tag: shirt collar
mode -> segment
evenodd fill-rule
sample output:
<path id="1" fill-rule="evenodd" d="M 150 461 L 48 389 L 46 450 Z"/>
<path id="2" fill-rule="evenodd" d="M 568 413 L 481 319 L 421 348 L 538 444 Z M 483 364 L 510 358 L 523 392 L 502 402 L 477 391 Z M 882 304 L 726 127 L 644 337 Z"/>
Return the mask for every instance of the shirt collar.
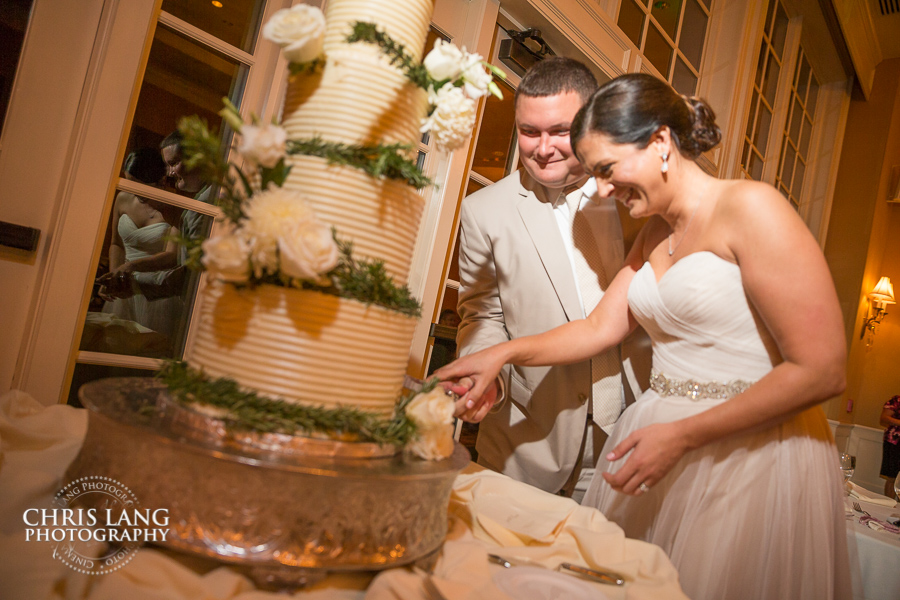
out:
<path id="1" fill-rule="evenodd" d="M 580 204 L 581 195 L 586 196 L 596 204 L 600 201 L 597 195 L 598 190 L 595 178 L 587 177 L 585 179 L 560 189 L 554 190 L 547 189 L 547 196 L 551 198 L 555 198 L 554 205 L 555 206 L 561 203 L 565 203 L 568 196 L 574 192 L 580 192 L 579 199 Z"/>

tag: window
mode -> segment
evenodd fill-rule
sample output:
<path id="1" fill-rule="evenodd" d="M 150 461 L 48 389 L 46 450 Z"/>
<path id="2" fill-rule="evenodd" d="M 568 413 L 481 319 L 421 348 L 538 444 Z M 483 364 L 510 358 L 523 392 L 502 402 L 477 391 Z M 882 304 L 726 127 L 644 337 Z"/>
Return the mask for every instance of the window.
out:
<path id="1" fill-rule="evenodd" d="M 749 110 L 746 120 L 740 166 L 742 175 L 746 178 L 773 183 L 799 213 L 801 207 L 804 181 L 810 166 L 811 153 L 810 148 L 815 120 L 815 112 L 819 94 L 819 81 L 799 40 L 799 25 L 791 22 L 780 0 L 773 0 L 768 7 L 757 59 L 757 67 L 751 88 Z"/>
<path id="2" fill-rule="evenodd" d="M 769 5 L 759 52 L 755 76 L 752 88 L 750 106 L 740 164 L 746 178 L 762 180 L 767 155 L 772 119 L 774 113 L 781 71 L 784 65 L 784 54 L 786 37 L 788 26 L 788 18 L 780 1 L 774 0 Z"/>
<path id="3" fill-rule="evenodd" d="M 260 59 L 255 53 L 267 0 L 235 0 L 217 7 L 210 3 L 191 3 L 180 0 L 163 0 L 130 128 L 125 130 L 125 157 L 116 186 L 116 196 L 106 224 L 100 259 L 91 275 L 97 279 L 118 268 L 144 260 L 140 269 L 131 274 L 133 297 L 110 298 L 107 288 L 96 282 L 87 312 L 74 375 L 76 383 L 96 378 L 113 369 L 143 369 L 148 376 L 157 367 L 159 359 L 183 357 L 200 276 L 198 272 L 186 268 L 187 252 L 172 241 L 176 236 L 206 237 L 219 210 L 214 204 L 215 190 L 204 187 L 198 176 L 183 177 L 164 161 L 174 162 L 160 149 L 160 143 L 177 128 L 180 117 L 198 115 L 220 134 L 223 154 L 230 146 L 232 133 L 219 116 L 224 96 L 240 108 L 249 88 L 251 72 Z"/>
<path id="4" fill-rule="evenodd" d="M 619 10 L 617 25 L 637 47 L 647 62 L 680 93 L 691 96 L 696 93 L 705 46 L 712 0 L 622 0 Z"/>
<path id="5" fill-rule="evenodd" d="M 791 83 L 791 91 L 789 103 L 790 108 L 784 126 L 782 147 L 778 169 L 776 173 L 775 185 L 799 212 L 804 177 L 808 164 L 810 144 L 819 85 L 814 72 L 810 66 L 805 52 L 801 46 L 794 76 Z"/>

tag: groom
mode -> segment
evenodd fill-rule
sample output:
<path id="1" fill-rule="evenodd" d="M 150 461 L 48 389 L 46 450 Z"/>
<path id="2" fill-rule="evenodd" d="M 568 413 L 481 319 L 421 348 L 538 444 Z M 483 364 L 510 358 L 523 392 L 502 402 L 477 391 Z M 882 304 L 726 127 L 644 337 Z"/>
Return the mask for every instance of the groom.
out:
<path id="1" fill-rule="evenodd" d="M 457 340 L 460 357 L 515 337 L 540 333 L 589 313 L 624 260 L 623 236 L 615 201 L 597 197 L 595 182 L 587 176 L 569 145 L 569 127 L 576 113 L 597 88 L 597 81 L 585 65 L 570 58 L 552 57 L 539 62 L 524 75 L 515 97 L 517 139 L 522 169 L 464 199 L 461 206 L 459 325 Z M 507 365 L 484 396 L 489 401 L 496 396 L 496 403 L 480 424 L 476 446 L 479 464 L 551 492 L 581 499 L 591 478 L 595 459 L 632 391 L 623 381 L 620 351 L 616 348 L 590 361 L 558 367 L 521 367 Z M 464 392 L 472 382 L 463 379 L 453 391 Z M 462 419 L 476 422 L 480 415 L 463 412 Z"/>

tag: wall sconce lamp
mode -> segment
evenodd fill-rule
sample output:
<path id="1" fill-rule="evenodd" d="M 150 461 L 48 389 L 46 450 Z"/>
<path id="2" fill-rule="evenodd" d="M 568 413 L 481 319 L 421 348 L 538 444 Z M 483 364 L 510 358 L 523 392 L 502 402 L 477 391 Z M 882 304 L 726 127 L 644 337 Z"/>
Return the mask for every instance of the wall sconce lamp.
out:
<path id="1" fill-rule="evenodd" d="M 874 335 L 876 328 L 887 314 L 887 304 L 895 304 L 893 289 L 890 279 L 887 277 L 882 277 L 868 296 L 870 300 L 869 306 L 860 337 L 861 340 L 868 328 Z M 870 315 L 874 306 L 874 315 Z"/>

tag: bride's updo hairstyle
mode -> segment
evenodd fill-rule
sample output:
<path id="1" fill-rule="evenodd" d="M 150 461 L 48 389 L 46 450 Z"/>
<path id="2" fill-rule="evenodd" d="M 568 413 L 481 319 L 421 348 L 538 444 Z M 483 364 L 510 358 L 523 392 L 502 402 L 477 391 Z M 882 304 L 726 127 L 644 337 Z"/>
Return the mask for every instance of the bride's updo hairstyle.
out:
<path id="1" fill-rule="evenodd" d="M 667 83 L 650 75 L 637 72 L 617 77 L 600 87 L 574 118 L 570 131 L 572 149 L 577 148 L 578 142 L 588 133 L 602 133 L 618 144 L 633 144 L 640 148 L 646 148 L 655 132 L 662 126 L 668 126 L 673 141 L 681 154 L 692 159 L 717 145 L 721 138 L 721 132 L 715 121 L 715 114 L 706 102 L 700 98 L 683 96 L 674 91 Z"/>

